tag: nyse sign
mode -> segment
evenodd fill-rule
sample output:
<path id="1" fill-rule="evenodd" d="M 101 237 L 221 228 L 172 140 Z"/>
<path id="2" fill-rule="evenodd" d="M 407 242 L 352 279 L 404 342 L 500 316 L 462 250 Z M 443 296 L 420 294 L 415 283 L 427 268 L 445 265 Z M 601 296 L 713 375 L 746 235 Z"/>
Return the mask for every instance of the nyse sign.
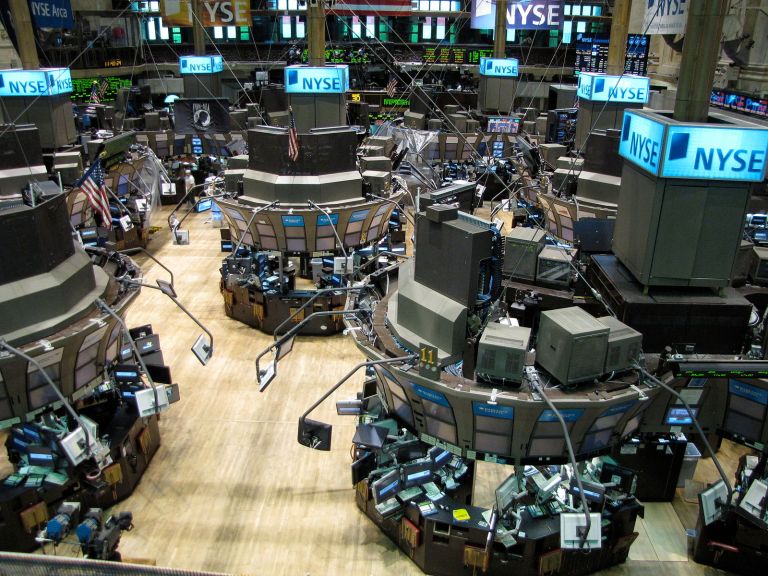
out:
<path id="1" fill-rule="evenodd" d="M 219 55 L 211 56 L 183 56 L 179 58 L 180 74 L 211 74 L 223 71 L 223 57 Z"/>
<path id="2" fill-rule="evenodd" d="M 759 182 L 765 178 L 766 156 L 768 149 L 768 129 L 756 129 L 722 126 L 712 127 L 711 126 L 669 126 L 667 130 L 665 153 L 661 177 L 750 181 Z"/>
<path id="3" fill-rule="evenodd" d="M 285 66 L 285 93 L 342 94 L 349 89 L 349 82 L 348 67 L 344 65 L 321 67 L 295 66 Z"/>
<path id="4" fill-rule="evenodd" d="M 519 72 L 519 61 L 516 59 L 505 59 L 487 58 L 483 57 L 480 61 L 480 74 L 485 76 L 498 77 L 517 77 Z"/>
<path id="5" fill-rule="evenodd" d="M 663 116 L 649 112 L 625 111 L 619 148 L 619 155 L 653 174 L 664 178 L 762 182 L 765 177 L 768 148 L 768 129 L 724 124 L 701 125 L 697 124 L 681 124 L 671 121 Z"/>
<path id="6" fill-rule="evenodd" d="M 72 82 L 69 69 L 63 68 L 57 69 L 23 70 L 6 70 L 0 71 L 0 96 L 53 96 L 72 92 Z"/>
<path id="7" fill-rule="evenodd" d="M 160 9 L 164 25 L 178 27 L 192 27 L 194 18 L 199 18 L 203 27 L 222 26 L 251 26 L 250 0 L 202 0 L 201 4 L 202 8 L 201 13 L 193 15 L 193 0 L 160 0 Z"/>
<path id="8" fill-rule="evenodd" d="M 506 15 L 506 28 L 511 29 L 546 30 L 560 28 L 563 20 L 563 0 L 520 0 L 509 2 Z M 471 28 L 478 29 L 493 29 L 495 25 L 495 19 L 496 5 L 494 0 L 472 0 L 471 17 Z"/>
<path id="9" fill-rule="evenodd" d="M 681 34 L 685 32 L 687 20 L 687 0 L 648 0 L 642 28 L 644 34 Z"/>
<path id="10" fill-rule="evenodd" d="M 619 148 L 619 155 L 641 167 L 654 175 L 658 175 L 660 166 L 665 125 L 642 115 L 638 115 L 629 111 L 625 111 Z"/>
<path id="11" fill-rule="evenodd" d="M 580 75 L 577 93 L 578 97 L 591 101 L 606 102 L 644 104 L 648 102 L 650 89 L 650 79 L 645 77 L 627 75 L 621 76 L 611 76 L 584 72 Z"/>

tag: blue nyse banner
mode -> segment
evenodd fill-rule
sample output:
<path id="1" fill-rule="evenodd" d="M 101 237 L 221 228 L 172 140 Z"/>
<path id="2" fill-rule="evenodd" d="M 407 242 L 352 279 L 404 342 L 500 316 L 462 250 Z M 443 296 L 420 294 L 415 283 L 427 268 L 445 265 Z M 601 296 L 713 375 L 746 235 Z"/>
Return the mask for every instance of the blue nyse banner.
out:
<path id="1" fill-rule="evenodd" d="M 622 132 L 619 147 L 619 155 L 639 166 L 654 175 L 658 175 L 661 161 L 665 124 L 635 113 L 631 111 L 625 111 L 623 121 Z"/>
<path id="2" fill-rule="evenodd" d="M 330 214 L 330 220 L 327 214 L 322 214 L 317 216 L 316 225 L 319 226 L 326 226 L 331 225 L 337 226 L 339 218 L 339 214 Z"/>
<path id="3" fill-rule="evenodd" d="M 692 125 L 670 125 L 667 129 L 666 146 L 661 176 L 671 178 L 686 178 L 760 182 L 765 178 L 766 156 L 768 149 L 768 129 L 749 128 L 722 126 L 713 127 Z"/>
<path id="4" fill-rule="evenodd" d="M 563 0 L 511 0 L 508 4 L 506 16 L 506 25 L 507 29 L 532 30 L 542 30 L 559 29 L 563 21 Z M 495 0 L 472 0 L 471 13 L 471 29 L 493 29 L 495 25 L 496 4 Z"/>
<path id="5" fill-rule="evenodd" d="M 296 65 L 285 67 L 285 93 L 337 94 L 346 92 L 349 88 L 349 79 L 348 66 L 342 65 L 315 67 Z"/>
<path id="6" fill-rule="evenodd" d="M 583 72 L 579 77 L 577 96 L 589 101 L 644 104 L 648 102 L 650 89 L 650 81 L 648 77 L 626 75 L 622 76 L 612 76 Z"/>
<path id="7" fill-rule="evenodd" d="M 11 70 L 0 70 L 0 96 L 6 97 L 41 96 L 53 96 L 72 92 L 72 82 L 69 69 L 65 68 L 30 70 L 15 69 Z"/>
<path id="8" fill-rule="evenodd" d="M 502 59 L 481 57 L 479 70 L 481 75 L 495 77 L 517 77 L 519 73 L 519 60 L 514 58 L 508 59 Z"/>
<path id="9" fill-rule="evenodd" d="M 34 23 L 37 28 L 53 28 L 72 29 L 74 26 L 74 20 L 70 0 L 29 0 L 29 10 Z"/>
<path id="10" fill-rule="evenodd" d="M 578 421 L 584 411 L 583 409 L 560 409 L 559 411 L 563 419 L 567 423 L 572 423 Z M 555 412 L 547 409 L 542 412 L 538 420 L 540 422 L 557 422 L 559 421 Z"/>
<path id="11" fill-rule="evenodd" d="M 223 57 L 219 55 L 213 55 L 209 56 L 183 56 L 179 58 L 180 74 L 190 74 L 211 74 L 218 73 L 223 71 Z"/>

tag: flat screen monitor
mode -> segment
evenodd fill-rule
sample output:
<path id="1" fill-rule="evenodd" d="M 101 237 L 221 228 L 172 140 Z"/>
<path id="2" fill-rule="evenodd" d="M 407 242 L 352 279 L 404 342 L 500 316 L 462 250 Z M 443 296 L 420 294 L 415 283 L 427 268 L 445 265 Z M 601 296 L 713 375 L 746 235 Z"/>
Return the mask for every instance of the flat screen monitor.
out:
<path id="1" fill-rule="evenodd" d="M 428 452 L 428 454 L 433 464 L 433 469 L 437 469 L 447 464 L 451 461 L 452 455 L 451 453 L 437 446 L 433 446 Z"/>
<path id="2" fill-rule="evenodd" d="M 741 380 L 729 379 L 729 387 L 728 402 L 722 429 L 726 435 L 737 441 L 744 442 L 763 442 L 763 431 L 768 405 L 768 390 L 751 382 Z"/>
<path id="3" fill-rule="evenodd" d="M 763 520 L 764 513 L 766 509 L 766 495 L 768 492 L 768 484 L 761 480 L 757 479 L 753 481 L 739 505 L 744 510 L 761 520 Z"/>
<path id="4" fill-rule="evenodd" d="M 119 353 L 120 361 L 125 362 L 132 359 L 133 355 L 133 349 L 130 343 L 123 345 L 120 349 Z"/>
<path id="5" fill-rule="evenodd" d="M 560 525 L 561 549 L 577 549 L 582 548 L 583 533 L 586 529 L 586 518 L 584 514 L 580 513 L 560 513 Z M 601 548 L 602 537 L 601 532 L 601 513 L 590 513 L 590 527 L 583 544 L 583 550 L 592 550 Z"/>
<path id="6" fill-rule="evenodd" d="M 693 424 L 693 419 L 687 409 L 683 406 L 671 406 L 667 411 L 664 422 L 667 426 L 680 426 Z M 694 417 L 697 416 L 698 411 L 698 407 L 690 407 Z"/>
<path id="7" fill-rule="evenodd" d="M 196 205 L 195 208 L 195 212 L 200 213 L 211 209 L 213 201 L 211 198 L 201 199 Z"/>
<path id="8" fill-rule="evenodd" d="M 402 477 L 405 488 L 420 486 L 432 480 L 432 460 L 427 458 L 407 464 L 402 467 Z"/>
<path id="9" fill-rule="evenodd" d="M 699 500 L 700 508 L 705 526 L 707 526 L 711 524 L 721 517 L 724 505 L 727 501 L 728 492 L 724 482 L 721 480 L 699 494 Z"/>
<path id="10" fill-rule="evenodd" d="M 232 240 L 221 240 L 221 252 L 232 252 L 234 248 L 234 245 Z"/>
<path id="11" fill-rule="evenodd" d="M 601 506 L 604 502 L 605 496 L 605 488 L 603 485 L 582 480 L 582 485 L 584 489 L 584 495 L 587 501 Z M 570 485 L 569 490 L 574 497 L 574 499 L 580 499 L 580 491 L 578 485 L 574 479 Z"/>
<path id="12" fill-rule="evenodd" d="M 495 158 L 504 158 L 504 141 L 494 141 L 492 145 L 492 156 Z"/>
<path id="13" fill-rule="evenodd" d="M 38 443 L 42 442 L 42 437 L 39 431 L 31 425 L 26 424 L 21 426 L 21 430 L 26 440 L 33 443 Z"/>
<path id="14" fill-rule="evenodd" d="M 632 494 L 635 477 L 635 472 L 627 468 L 624 468 L 607 462 L 603 462 L 600 477 L 600 482 L 605 485 L 611 484 L 616 486 L 618 489 L 627 494 Z"/>
<path id="15" fill-rule="evenodd" d="M 497 512 L 500 517 L 504 515 L 521 493 L 519 482 L 516 474 L 512 473 L 496 488 L 495 493 Z"/>
<path id="16" fill-rule="evenodd" d="M 153 334 L 152 324 L 148 324 L 132 328 L 129 331 L 130 336 L 135 340 L 139 338 L 142 338 Z"/>
<path id="17" fill-rule="evenodd" d="M 367 452 L 352 464 L 352 482 L 353 486 L 366 479 L 375 468 L 376 464 L 376 460 L 373 452 Z"/>
<path id="18" fill-rule="evenodd" d="M 147 364 L 147 370 L 149 375 L 152 380 L 157 383 L 172 384 L 171 370 L 169 366 Z"/>
<path id="19" fill-rule="evenodd" d="M 156 352 L 160 351 L 159 335 L 153 334 L 134 340 L 139 352 L 142 356 L 150 354 Z"/>
<path id="20" fill-rule="evenodd" d="M 114 370 L 113 375 L 117 383 L 132 383 L 139 382 L 141 373 L 138 365 L 121 364 L 123 365 L 117 365 Z"/>
<path id="21" fill-rule="evenodd" d="M 390 498 L 394 497 L 400 490 L 402 485 L 399 470 L 396 469 L 389 472 L 373 483 L 372 488 L 373 497 L 376 504 L 382 503 Z"/>
<path id="22" fill-rule="evenodd" d="M 95 227 L 87 227 L 79 230 L 79 234 L 84 246 L 96 246 L 98 243 L 98 229 Z"/>
<path id="23" fill-rule="evenodd" d="M 519 118 L 495 116 L 488 117 L 488 133 L 495 133 L 516 134 L 518 133 L 520 120 Z"/>
<path id="24" fill-rule="evenodd" d="M 332 425 L 307 418 L 300 418 L 299 425 L 298 442 L 303 445 L 316 450 L 326 451 L 330 451 L 331 447 L 332 433 Z"/>
<path id="25" fill-rule="evenodd" d="M 27 451 L 27 458 L 30 466 L 39 466 L 53 468 L 55 467 L 55 461 L 53 452 L 50 448 L 30 446 Z"/>

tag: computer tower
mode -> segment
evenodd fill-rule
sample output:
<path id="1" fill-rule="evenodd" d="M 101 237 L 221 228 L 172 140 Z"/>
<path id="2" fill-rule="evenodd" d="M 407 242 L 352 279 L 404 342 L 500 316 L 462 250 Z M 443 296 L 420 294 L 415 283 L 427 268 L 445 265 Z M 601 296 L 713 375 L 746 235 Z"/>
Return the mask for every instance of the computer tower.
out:
<path id="1" fill-rule="evenodd" d="M 609 332 L 607 352 L 605 361 L 604 372 L 606 373 L 625 370 L 631 367 L 638 361 L 642 346 L 642 334 L 612 316 L 598 317 L 598 321 L 609 328 Z"/>
<path id="2" fill-rule="evenodd" d="M 541 283 L 565 287 L 570 285 L 572 256 L 568 253 L 566 249 L 549 246 L 543 249 L 538 255 L 537 261 L 536 278 L 537 283 Z"/>
<path id="3" fill-rule="evenodd" d="M 536 362 L 562 384 L 573 384 L 597 378 L 603 374 L 610 330 L 607 326 L 580 308 L 572 307 L 541 312 L 536 347 Z"/>
<path id="4" fill-rule="evenodd" d="M 489 323 L 482 334 L 478 346 L 477 364 L 475 370 L 478 375 L 507 382 L 516 383 L 522 382 L 526 354 L 531 331 L 528 327 L 510 326 L 498 323 Z"/>
<path id="5" fill-rule="evenodd" d="M 514 227 L 505 238 L 505 253 L 502 271 L 504 275 L 516 278 L 533 281 L 536 277 L 537 262 L 538 256 L 546 244 L 546 234 L 542 230 L 535 228 Z"/>

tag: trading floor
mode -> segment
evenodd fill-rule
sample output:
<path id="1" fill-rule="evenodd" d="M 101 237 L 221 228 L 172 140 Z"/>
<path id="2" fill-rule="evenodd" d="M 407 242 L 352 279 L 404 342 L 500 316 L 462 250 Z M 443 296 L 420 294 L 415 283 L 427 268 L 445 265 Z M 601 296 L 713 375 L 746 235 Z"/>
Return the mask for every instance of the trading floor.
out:
<path id="1" fill-rule="evenodd" d="M 240 574 L 351 574 L 382 575 L 421 574 L 420 570 L 356 507 L 349 469 L 351 440 L 356 419 L 335 415 L 334 400 L 353 396 L 363 377 L 357 376 L 319 408 L 316 418 L 334 424 L 334 440 L 331 452 L 314 452 L 295 442 L 299 415 L 362 358 L 349 337 L 298 337 L 293 354 L 280 364 L 277 378 L 265 393 L 259 394 L 255 380 L 254 357 L 270 342 L 270 337 L 225 316 L 219 290 L 219 231 L 210 223 L 210 212 L 189 217 L 190 245 L 173 245 L 166 230 L 157 231 L 149 246 L 158 258 L 174 271 L 177 293 L 189 308 L 215 335 L 215 353 L 208 365 L 202 368 L 189 349 L 197 334 L 197 327 L 158 291 L 145 289 L 128 314 L 129 326 L 151 322 L 161 336 L 163 352 L 181 389 L 181 402 L 161 417 L 162 446 L 133 495 L 116 508 L 134 512 L 135 530 L 123 533 L 120 549 L 125 561 L 153 563 L 159 566 Z M 694 526 L 697 510 L 694 497 L 688 505 L 680 488 L 674 503 L 646 503 L 645 520 L 638 520 L 639 537 L 630 550 L 630 561 L 605 572 L 610 574 L 661 575 L 716 574 L 714 569 L 689 561 L 685 530 Z M 510 473 L 504 467 L 478 462 L 477 505 L 491 506 L 494 488 Z M 732 478 L 741 448 L 725 441 L 720 454 L 728 475 Z M 709 460 L 700 460 L 694 481 L 713 481 L 718 477 Z M 157 265 L 138 256 L 149 284 L 165 274 Z M 167 213 L 154 216 L 162 222 Z"/>

